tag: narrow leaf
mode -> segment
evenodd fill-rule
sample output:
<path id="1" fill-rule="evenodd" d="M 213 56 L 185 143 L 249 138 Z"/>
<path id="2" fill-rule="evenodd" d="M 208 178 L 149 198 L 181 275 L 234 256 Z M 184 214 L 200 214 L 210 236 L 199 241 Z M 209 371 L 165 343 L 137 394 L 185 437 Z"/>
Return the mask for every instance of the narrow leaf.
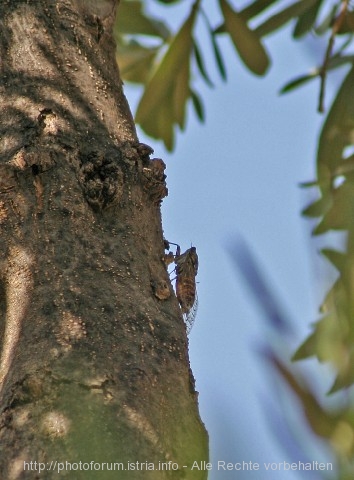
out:
<path id="1" fill-rule="evenodd" d="M 340 34 L 346 34 L 350 33 L 350 34 L 354 32 L 354 12 L 352 11 L 347 11 L 343 21 L 337 33 Z"/>
<path id="2" fill-rule="evenodd" d="M 331 70 L 339 67 L 348 63 L 353 63 L 354 61 L 354 55 L 346 55 L 336 54 L 331 57 L 328 63 L 328 70 Z"/>
<path id="3" fill-rule="evenodd" d="M 316 67 L 308 73 L 295 78 L 282 87 L 279 93 L 282 94 L 287 93 L 319 76 L 321 72 L 321 67 Z M 347 55 L 343 56 L 338 53 L 330 58 L 328 63 L 327 70 L 333 70 L 344 65 L 348 63 L 354 63 L 354 55 Z"/>
<path id="4" fill-rule="evenodd" d="M 214 87 L 214 85 L 211 80 L 206 70 L 206 69 L 203 57 L 201 52 L 196 41 L 194 39 L 193 44 L 193 49 L 196 61 L 199 71 L 204 79 L 208 86 L 213 87 Z"/>
<path id="5" fill-rule="evenodd" d="M 183 130 L 185 125 L 185 118 L 186 104 L 189 97 L 189 93 L 190 91 L 189 87 L 190 69 L 189 67 L 190 65 L 188 60 L 181 65 L 181 68 L 176 77 L 173 94 L 172 93 L 173 101 L 174 121 L 178 123 L 179 127 Z"/>
<path id="6" fill-rule="evenodd" d="M 315 180 L 316 181 L 301 182 L 299 185 L 300 188 L 305 188 L 318 187 L 318 182 Z"/>
<path id="7" fill-rule="evenodd" d="M 322 197 L 309 205 L 302 211 L 302 215 L 309 217 L 314 217 L 314 218 L 322 216 L 328 211 L 332 204 L 332 199 L 330 195 L 324 195 L 326 196 Z"/>
<path id="8" fill-rule="evenodd" d="M 277 371 L 280 373 L 287 384 L 298 399 L 301 405 L 309 425 L 315 434 L 326 439 L 331 437 L 336 426 L 338 416 L 330 411 L 327 411 L 320 405 L 311 389 L 307 384 L 304 378 L 294 375 L 292 371 L 282 362 L 277 357 L 273 356 L 272 362 Z"/>
<path id="9" fill-rule="evenodd" d="M 322 318 L 315 324 L 313 333 L 305 341 L 299 348 L 293 357 L 293 360 L 301 360 L 315 354 L 320 363 L 329 362 L 335 366 L 340 368 L 343 365 L 347 352 L 345 352 L 344 339 L 348 334 L 344 332 L 343 326 L 340 324 L 340 320 L 333 310 L 331 313 Z"/>
<path id="10" fill-rule="evenodd" d="M 255 0 L 254 2 L 247 6 L 239 12 L 243 19 L 247 21 L 260 14 L 278 0 Z M 225 27 L 225 23 L 220 24 L 214 31 L 215 34 L 225 33 L 226 31 Z"/>
<path id="11" fill-rule="evenodd" d="M 318 69 L 314 69 L 314 70 L 307 74 L 297 77 L 289 82 L 281 88 L 280 93 L 281 94 L 287 93 L 297 88 L 315 78 L 319 76 L 319 71 Z"/>
<path id="12" fill-rule="evenodd" d="M 152 113 L 163 103 L 175 84 L 177 74 L 185 63 L 190 61 L 190 54 L 193 46 L 192 37 L 192 30 L 194 23 L 196 10 L 193 7 L 191 13 L 174 38 L 164 57 L 158 66 L 150 81 L 147 85 L 139 104 L 136 115 L 136 121 L 145 129 L 144 125 L 154 120 Z"/>
<path id="13" fill-rule="evenodd" d="M 321 23 L 321 24 L 316 27 L 314 32 L 318 35 L 322 35 L 326 33 L 331 26 L 335 18 L 338 7 L 338 5 L 334 5 L 327 15 L 325 17 Z"/>
<path id="14" fill-rule="evenodd" d="M 197 116 L 201 122 L 204 122 L 205 120 L 205 114 L 203 105 L 201 100 L 197 92 L 192 89 L 190 89 L 190 93 L 193 105 L 196 112 Z"/>
<path id="15" fill-rule="evenodd" d="M 258 75 L 264 75 L 269 67 L 269 58 L 263 46 L 255 32 L 249 29 L 248 25 L 238 13 L 232 9 L 226 0 L 219 0 L 221 9 L 224 17 L 226 29 L 230 36 L 238 53 L 245 64 L 252 72 Z"/>
<path id="16" fill-rule="evenodd" d="M 240 13 L 245 20 L 248 20 L 258 15 L 268 8 L 274 3 L 279 0 L 255 0 L 255 1 L 240 11 Z"/>
<path id="17" fill-rule="evenodd" d="M 341 162 L 343 149 L 348 145 L 352 144 L 354 133 L 354 97 L 353 93 L 354 75 L 354 66 L 352 68 L 343 82 L 332 105 L 331 109 L 327 117 L 321 132 L 319 142 L 317 157 L 317 162 L 319 173 L 327 174 L 328 170 L 332 174 Z"/>
<path id="18" fill-rule="evenodd" d="M 174 133 L 173 129 L 174 121 L 174 112 L 169 101 L 167 97 L 160 103 L 151 114 L 152 121 L 144 123 L 142 126 L 145 132 L 150 136 L 157 139 L 161 139 L 164 143 L 167 149 L 171 151 L 173 149 L 174 141 Z"/>
<path id="19" fill-rule="evenodd" d="M 333 191 L 332 196 L 332 204 L 317 227 L 314 232 L 316 234 L 322 234 L 329 230 L 347 230 L 350 226 L 354 217 L 354 191 L 352 186 L 349 182 L 345 182 Z"/>
<path id="20" fill-rule="evenodd" d="M 147 80 L 151 71 L 154 59 L 157 53 L 157 48 L 146 48 L 132 41 L 131 43 L 117 46 L 117 61 L 119 65 L 121 75 L 124 81 L 127 81 L 135 83 L 140 83 L 144 84 Z"/>
<path id="21" fill-rule="evenodd" d="M 260 38 L 261 37 L 265 36 L 275 31 L 287 23 L 294 18 L 299 16 L 311 6 L 315 4 L 319 0 L 300 0 L 274 15 L 268 19 L 254 30 Z"/>
<path id="22" fill-rule="evenodd" d="M 295 353 L 292 358 L 292 361 L 297 361 L 305 359 L 310 357 L 316 355 L 316 334 L 312 333 L 300 346 Z"/>
<path id="23" fill-rule="evenodd" d="M 346 389 L 352 386 L 354 382 L 354 371 L 347 369 L 350 371 L 337 375 L 337 376 L 333 384 L 327 394 L 327 395 L 331 395 L 339 391 L 340 390 Z"/>
<path id="24" fill-rule="evenodd" d="M 167 150 L 172 152 L 174 145 L 174 131 L 173 127 L 174 121 L 173 111 L 169 103 L 166 100 L 161 106 L 159 110 L 159 115 L 157 120 L 159 128 L 159 136 L 163 141 Z"/>
<path id="25" fill-rule="evenodd" d="M 204 19 L 208 30 L 210 34 L 213 49 L 215 58 L 217 65 L 221 78 L 225 81 L 227 76 L 226 74 L 226 70 L 223 58 L 219 47 L 217 42 L 216 35 L 211 26 L 208 18 L 204 12 L 205 11 L 201 10 L 202 15 Z"/>
<path id="26" fill-rule="evenodd" d="M 293 36 L 295 38 L 299 38 L 307 34 L 313 27 L 323 0 L 317 0 L 316 3 L 299 16 L 296 24 L 294 29 Z"/>
<path id="27" fill-rule="evenodd" d="M 214 32 L 211 31 L 211 36 L 213 49 L 216 61 L 221 78 L 225 81 L 227 78 L 227 76 L 225 64 L 219 47 L 216 40 Z"/>
<path id="28" fill-rule="evenodd" d="M 347 338 L 349 325 L 347 315 L 347 309 L 348 291 L 341 277 L 339 277 L 332 286 L 330 290 L 327 292 L 319 310 L 321 314 L 326 314 L 325 318 L 332 317 L 333 321 L 332 326 L 331 335 L 333 338 L 334 331 L 336 331 L 336 335 L 342 338 Z M 352 323 L 351 318 L 349 323 Z"/>
<path id="29" fill-rule="evenodd" d="M 348 261 L 348 258 L 346 254 L 342 252 L 335 250 L 326 248 L 321 250 L 321 252 L 327 259 L 339 272 L 343 271 Z"/>
<path id="30" fill-rule="evenodd" d="M 119 5 L 119 12 L 115 26 L 115 31 L 118 35 L 123 34 L 133 34 L 155 36 L 166 39 L 170 36 L 170 32 L 165 24 L 153 18 L 148 17 L 143 11 L 143 2 L 140 0 L 126 0 Z"/>

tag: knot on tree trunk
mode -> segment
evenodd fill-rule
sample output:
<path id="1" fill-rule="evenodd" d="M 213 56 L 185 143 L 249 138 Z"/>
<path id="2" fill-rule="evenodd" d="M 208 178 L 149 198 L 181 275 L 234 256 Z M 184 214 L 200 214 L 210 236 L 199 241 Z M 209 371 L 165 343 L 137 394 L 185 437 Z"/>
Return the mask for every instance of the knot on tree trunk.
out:
<path id="1" fill-rule="evenodd" d="M 92 151 L 87 154 L 81 154 L 80 160 L 79 181 L 85 197 L 90 206 L 96 211 L 102 210 L 113 203 L 117 203 L 121 199 L 123 192 L 123 187 L 124 177 L 123 172 L 118 163 L 122 158 L 118 149 L 113 152 Z"/>
<path id="2" fill-rule="evenodd" d="M 159 205 L 164 197 L 168 196 L 168 190 L 166 184 L 166 176 L 164 172 L 166 167 L 165 163 L 161 159 L 155 158 L 148 162 L 147 166 L 143 168 L 143 177 L 142 177 L 144 188 L 148 193 L 150 197 L 154 204 Z"/>

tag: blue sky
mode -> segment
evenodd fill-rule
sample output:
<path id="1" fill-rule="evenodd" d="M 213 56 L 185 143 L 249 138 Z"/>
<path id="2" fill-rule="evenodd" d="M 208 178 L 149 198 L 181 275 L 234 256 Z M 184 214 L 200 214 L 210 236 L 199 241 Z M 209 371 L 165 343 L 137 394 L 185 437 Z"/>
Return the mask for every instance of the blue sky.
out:
<path id="1" fill-rule="evenodd" d="M 292 43 L 288 29 L 268 37 L 265 43 L 273 59 L 272 69 L 265 78 L 257 78 L 248 73 L 237 58 L 228 39 L 221 40 L 228 68 L 228 80 L 225 85 L 218 78 L 212 59 L 208 59 L 207 65 L 216 83 L 216 88 L 211 90 L 200 81 L 197 86 L 205 101 L 207 119 L 205 126 L 198 123 L 190 108 L 186 132 L 177 136 L 177 147 L 172 154 L 165 151 L 162 144 L 147 138 L 140 132 L 141 140 L 153 146 L 156 156 L 163 158 L 167 165 L 169 196 L 163 202 L 163 224 L 166 238 L 186 249 L 192 244 L 196 246 L 199 257 L 198 291 L 199 309 L 190 338 L 190 358 L 198 389 L 201 416 L 209 432 L 213 466 L 220 460 L 231 462 L 275 462 L 303 460 L 302 453 L 289 444 L 281 430 L 286 423 L 282 415 L 289 419 L 295 438 L 300 438 L 309 460 L 330 461 L 324 449 L 315 443 L 296 405 L 280 382 L 257 352 L 269 338 L 270 332 L 263 313 L 250 293 L 241 274 L 236 270 L 228 251 L 241 235 L 260 264 L 270 287 L 278 297 L 294 324 L 295 332 L 291 345 L 294 350 L 310 331 L 310 324 L 317 319 L 317 310 L 330 273 L 318 254 L 319 242 L 311 238 L 311 224 L 300 216 L 300 211 L 316 193 L 300 189 L 298 183 L 314 179 L 316 142 L 323 117 L 316 112 L 320 85 L 316 81 L 288 95 L 279 96 L 278 92 L 286 82 L 322 60 L 325 44 L 316 50 L 311 42 L 306 45 Z M 309 473 L 265 471 L 262 467 L 258 472 L 219 472 L 213 467 L 209 480 L 249 479 L 278 479 L 322 478 Z M 330 387 L 331 378 L 326 368 L 313 362 L 305 362 L 312 373 L 319 377 L 314 380 L 322 394 Z M 137 98 L 137 91 L 126 85 L 126 95 L 134 110 Z"/>

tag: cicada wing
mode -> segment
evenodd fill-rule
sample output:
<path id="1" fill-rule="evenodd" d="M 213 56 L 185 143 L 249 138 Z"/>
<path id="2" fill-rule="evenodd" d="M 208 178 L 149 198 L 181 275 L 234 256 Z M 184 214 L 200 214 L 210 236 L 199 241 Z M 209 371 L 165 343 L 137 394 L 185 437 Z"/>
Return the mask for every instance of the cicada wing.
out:
<path id="1" fill-rule="evenodd" d="M 195 292 L 195 298 L 194 303 L 192 307 L 188 312 L 183 314 L 184 321 L 186 326 L 186 332 L 188 336 L 194 324 L 197 313 L 198 307 L 198 299 L 197 292 Z"/>

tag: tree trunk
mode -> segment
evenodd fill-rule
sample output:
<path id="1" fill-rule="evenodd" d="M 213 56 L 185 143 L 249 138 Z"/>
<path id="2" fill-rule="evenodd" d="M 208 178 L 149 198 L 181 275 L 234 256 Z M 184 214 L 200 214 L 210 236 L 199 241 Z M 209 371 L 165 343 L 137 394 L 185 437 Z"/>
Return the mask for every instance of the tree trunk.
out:
<path id="1" fill-rule="evenodd" d="M 193 379 L 189 366 L 185 325 L 164 261 L 164 245 L 160 214 L 160 200 L 166 193 L 162 161 L 150 159 L 150 148 L 139 143 L 130 111 L 123 93 L 115 56 L 115 45 L 112 34 L 117 0 L 35 0 L 3 0 L 0 5 L 0 102 L 1 124 L 0 155 L 0 221 L 1 237 L 0 336 L 1 342 L 0 383 L 0 479 L 58 478 L 83 479 L 124 479 L 207 478 L 200 462 L 207 459 L 207 436 L 199 417 Z"/>

